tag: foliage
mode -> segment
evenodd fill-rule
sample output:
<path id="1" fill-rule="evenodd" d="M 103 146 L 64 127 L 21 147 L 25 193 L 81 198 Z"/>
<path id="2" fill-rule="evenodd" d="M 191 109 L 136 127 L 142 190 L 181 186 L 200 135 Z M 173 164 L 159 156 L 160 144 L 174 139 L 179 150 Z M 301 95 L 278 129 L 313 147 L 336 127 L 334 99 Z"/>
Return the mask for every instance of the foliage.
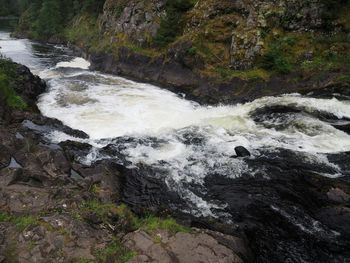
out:
<path id="1" fill-rule="evenodd" d="M 166 16 L 161 19 L 160 27 L 154 40 L 155 44 L 159 46 L 165 46 L 174 41 L 176 37 L 180 32 L 182 23 L 182 15 L 186 12 L 193 7 L 194 3 L 190 0 L 169 0 L 166 4 Z"/>
<path id="2" fill-rule="evenodd" d="M 0 93 L 5 97 L 6 103 L 9 107 L 13 109 L 24 110 L 27 106 L 23 99 L 19 96 L 16 93 L 14 87 L 16 84 L 17 76 L 15 70 L 15 64 L 8 60 L 0 58 Z"/>
<path id="3" fill-rule="evenodd" d="M 102 10 L 105 0 L 36 0 L 30 1 L 24 0 L 20 0 L 19 8 L 21 16 L 17 30 L 17 31 L 26 33 L 35 38 L 43 39 L 47 39 L 53 36 L 60 36 L 63 32 L 64 28 L 69 25 L 75 16 L 83 14 L 87 14 L 96 17 Z"/>
<path id="4" fill-rule="evenodd" d="M 38 222 L 38 220 L 34 217 L 25 215 L 19 216 L 11 215 L 7 213 L 4 212 L 0 212 L 0 222 L 8 222 L 12 223 L 16 226 L 17 230 L 21 232 L 32 226 L 36 225 Z"/>
<path id="5" fill-rule="evenodd" d="M 124 263 L 136 256 L 136 253 L 124 247 L 118 240 L 113 240 L 108 246 L 103 249 L 99 250 L 96 253 L 98 263 L 99 262 L 104 263 L 111 262 L 120 263 Z"/>
<path id="6" fill-rule="evenodd" d="M 139 224 L 140 224 L 141 228 L 145 230 L 146 232 L 151 233 L 158 229 L 166 230 L 167 231 L 172 234 L 174 234 L 180 232 L 189 232 L 189 229 L 185 227 L 180 225 L 172 218 L 161 219 L 161 218 L 151 215 L 141 220 Z"/>
<path id="7" fill-rule="evenodd" d="M 60 11 L 60 5 L 58 1 L 54 0 L 44 0 L 43 4 L 40 10 L 36 28 L 38 33 L 40 37 L 50 37 L 50 36 L 58 34 L 61 30 L 62 26 L 62 17 Z"/>
<path id="8" fill-rule="evenodd" d="M 19 15 L 20 9 L 21 3 L 22 5 L 23 0 L 0 0 L 0 16 L 15 16 Z"/>
<path id="9" fill-rule="evenodd" d="M 77 44 L 84 43 L 85 43 L 87 48 L 100 46 L 103 42 L 99 37 L 99 35 L 96 18 L 92 16 L 88 15 L 83 15 L 85 16 L 80 16 L 75 19 L 72 26 L 68 27 L 63 33 L 66 39 L 70 42 L 77 43 Z"/>
<path id="10" fill-rule="evenodd" d="M 293 65 L 291 59 L 290 48 L 295 42 L 295 38 L 291 37 L 283 37 L 277 39 L 271 43 L 268 49 L 265 53 L 260 59 L 259 64 L 262 68 L 267 70 L 274 71 L 281 74 L 285 74 L 289 73 L 292 69 Z"/>

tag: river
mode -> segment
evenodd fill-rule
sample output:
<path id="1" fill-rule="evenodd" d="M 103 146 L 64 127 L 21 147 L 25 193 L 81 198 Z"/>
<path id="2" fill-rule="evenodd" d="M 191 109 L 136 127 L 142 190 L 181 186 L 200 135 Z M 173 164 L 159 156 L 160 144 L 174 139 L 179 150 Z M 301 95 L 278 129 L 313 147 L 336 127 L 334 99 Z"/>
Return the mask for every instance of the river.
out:
<path id="1" fill-rule="evenodd" d="M 43 115 L 61 120 L 66 125 L 85 132 L 91 137 L 85 140 L 75 138 L 59 132 L 46 135 L 55 143 L 67 140 L 76 140 L 91 144 L 95 148 L 86 156 L 82 156 L 80 161 L 88 165 L 103 159 L 113 159 L 129 167 L 148 166 L 153 170 L 152 176 L 165 182 L 169 189 L 176 192 L 187 204 L 182 210 L 197 216 L 207 216 L 225 218 L 229 221 L 231 217 L 226 208 L 228 204 L 224 201 L 211 197 L 206 186 L 208 177 L 236 179 L 249 175 L 269 178 L 271 172 L 264 164 L 258 165 L 253 161 L 263 157 L 278 155 L 278 151 L 285 150 L 298 154 L 306 164 L 313 165 L 317 173 L 333 178 L 344 176 L 344 171 L 340 164 L 329 160 L 329 155 L 350 151 L 350 135 L 337 128 L 335 124 L 350 124 L 350 101 L 345 98 L 316 98 L 294 94 L 262 98 L 245 104 L 210 106 L 200 105 L 181 96 L 159 87 L 89 70 L 90 63 L 82 58 L 76 57 L 64 46 L 44 45 L 25 39 L 13 39 L 8 32 L 0 31 L 0 53 L 16 62 L 24 64 L 48 83 L 48 91 L 39 98 L 38 106 Z M 236 158 L 235 146 L 243 146 L 251 152 L 252 156 L 248 158 Z M 119 154 L 114 155 L 103 150 L 107 145 Z"/>

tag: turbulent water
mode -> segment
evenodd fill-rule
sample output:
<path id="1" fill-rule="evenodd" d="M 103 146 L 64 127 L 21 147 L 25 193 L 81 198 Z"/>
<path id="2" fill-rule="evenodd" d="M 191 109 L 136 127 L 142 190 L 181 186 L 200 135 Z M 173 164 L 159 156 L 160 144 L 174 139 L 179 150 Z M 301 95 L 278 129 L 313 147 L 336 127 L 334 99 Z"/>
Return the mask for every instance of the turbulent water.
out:
<path id="1" fill-rule="evenodd" d="M 269 177 L 269 172 L 264 167 L 254 168 L 247 161 L 275 152 L 279 149 L 286 149 L 299 152 L 305 162 L 322 166 L 324 171 L 320 171 L 324 176 L 333 177 L 342 176 L 343 172 L 338 165 L 328 160 L 327 155 L 336 153 L 350 151 L 350 135 L 334 127 L 341 120 L 343 125 L 350 121 L 350 101 L 334 97 L 330 99 L 310 97 L 292 94 L 275 97 L 265 97 L 246 104 L 215 106 L 202 106 L 179 95 L 152 85 L 134 82 L 126 79 L 89 70 L 89 61 L 72 56 L 66 48 L 58 46 L 42 45 L 26 40 L 11 39 L 8 33 L 2 32 L 0 36 L 1 53 L 17 62 L 24 64 L 46 81 L 50 88 L 39 98 L 38 105 L 43 115 L 56 118 L 72 128 L 82 130 L 90 136 L 89 140 L 75 139 L 63 133 L 57 132 L 46 135 L 53 141 L 76 140 L 86 142 L 94 146 L 90 154 L 81 158 L 81 162 L 89 163 L 106 158 L 114 158 L 118 161 L 132 167 L 137 167 L 141 164 L 151 167 L 154 171 L 153 176 L 166 182 L 167 186 L 178 193 L 188 205 L 186 210 L 196 215 L 221 217 L 226 204 L 206 197 L 208 193 L 205 184 L 206 176 L 219 176 L 236 178 L 247 175 L 253 176 L 257 174 Z M 253 155 L 249 158 L 235 158 L 235 146 L 245 146 Z M 117 156 L 106 153 L 103 149 L 106 145 L 118 152 Z"/>

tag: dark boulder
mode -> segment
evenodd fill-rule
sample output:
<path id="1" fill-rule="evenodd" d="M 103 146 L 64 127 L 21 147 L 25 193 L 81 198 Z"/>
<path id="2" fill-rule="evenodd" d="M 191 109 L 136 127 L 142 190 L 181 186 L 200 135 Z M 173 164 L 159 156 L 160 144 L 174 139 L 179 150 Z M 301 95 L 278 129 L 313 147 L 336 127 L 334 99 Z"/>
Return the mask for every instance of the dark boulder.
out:
<path id="1" fill-rule="evenodd" d="M 245 147 L 241 146 L 237 146 L 239 147 L 235 147 L 235 150 L 237 157 L 247 157 L 252 155 L 250 153 Z"/>
<path id="2" fill-rule="evenodd" d="M 43 93 L 45 91 L 46 87 L 46 83 L 37 76 L 33 75 L 28 68 L 22 65 L 18 64 L 16 64 L 16 74 L 21 77 L 17 79 L 17 82 L 15 86 L 15 90 L 17 93 L 19 95 L 25 100 L 28 105 L 35 107 L 36 101 L 39 95 Z"/>

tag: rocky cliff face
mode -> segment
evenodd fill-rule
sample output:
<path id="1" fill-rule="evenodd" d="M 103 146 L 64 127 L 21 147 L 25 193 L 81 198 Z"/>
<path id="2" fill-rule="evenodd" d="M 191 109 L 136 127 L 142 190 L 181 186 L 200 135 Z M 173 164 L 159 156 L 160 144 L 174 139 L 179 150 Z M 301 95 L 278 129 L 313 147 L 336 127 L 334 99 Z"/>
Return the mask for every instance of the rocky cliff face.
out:
<path id="1" fill-rule="evenodd" d="M 332 12 L 327 10 L 323 0 L 295 1 L 253 1 L 247 0 L 235 1 L 223 0 L 225 1 L 211 0 L 207 1 L 199 0 L 194 6 L 183 18 L 185 25 L 183 31 L 176 41 L 182 41 L 186 40 L 194 42 L 194 46 L 200 46 L 201 42 L 213 53 L 215 59 L 226 63 L 229 67 L 240 70 L 252 68 L 257 57 L 263 54 L 269 43 L 266 39 L 268 35 L 281 35 L 292 32 L 302 32 L 323 31 L 326 22 L 325 12 Z M 124 41 L 126 36 L 132 42 L 142 47 L 150 45 L 160 26 L 161 19 L 167 16 L 165 8 L 166 0 L 141 1 L 108 0 L 105 4 L 103 13 L 100 19 L 102 32 L 112 35 L 111 41 Z M 336 21 L 331 25 L 334 29 L 337 25 Z"/>
<path id="2" fill-rule="evenodd" d="M 101 29 L 103 32 L 107 32 L 113 35 L 111 41 L 124 41 L 126 37 L 128 40 L 136 42 L 139 46 L 145 46 L 156 34 L 159 28 L 159 23 L 160 19 L 164 14 L 165 0 L 139 1 L 124 1 L 106 0 L 103 13 L 100 19 Z"/>
<path id="3" fill-rule="evenodd" d="M 269 30 L 306 31 L 321 29 L 323 23 L 322 16 L 324 7 L 320 0 L 312 1 L 254 1 L 246 0 L 244 1 L 199 1 L 194 9 L 190 12 L 189 17 L 185 32 L 191 33 L 195 32 L 204 34 L 215 41 L 226 42 L 229 55 L 229 62 L 231 67 L 235 69 L 247 69 L 252 67 L 255 61 L 257 56 L 261 55 L 263 50 L 266 46 L 264 39 L 264 33 Z M 219 34 L 224 31 L 224 35 Z"/>
<path id="4" fill-rule="evenodd" d="M 138 0 L 127 1 L 121 0 L 106 0 L 102 14 L 98 18 L 99 38 L 92 41 L 85 39 L 73 39 L 84 51 L 88 51 L 86 56 L 91 60 L 95 69 L 101 70 L 159 84 L 178 92 L 183 92 L 191 98 L 204 103 L 233 102 L 248 100 L 267 95 L 275 95 L 281 92 L 280 87 L 284 87 L 284 92 L 305 91 L 318 89 L 331 85 L 349 86 L 350 77 L 350 43 L 349 39 L 350 27 L 349 15 L 350 5 L 348 0 L 335 0 L 331 2 L 323 0 L 293 1 L 279 0 L 271 1 L 189 0 L 154 0 L 150 1 Z M 159 35 L 169 42 L 165 45 L 159 45 Z"/>

